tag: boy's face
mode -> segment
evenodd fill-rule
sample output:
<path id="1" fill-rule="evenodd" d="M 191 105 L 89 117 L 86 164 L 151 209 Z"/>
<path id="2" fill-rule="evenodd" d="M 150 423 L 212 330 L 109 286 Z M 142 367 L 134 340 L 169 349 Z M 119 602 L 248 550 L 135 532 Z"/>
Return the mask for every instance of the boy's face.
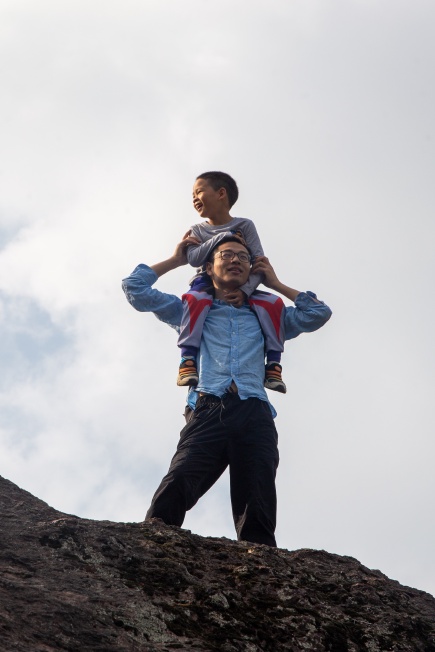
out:
<path id="1" fill-rule="evenodd" d="M 202 218 L 212 217 L 220 211 L 222 210 L 223 204 L 227 196 L 226 190 L 223 187 L 216 191 L 208 182 L 207 180 L 201 179 L 197 179 L 193 187 L 193 206 Z"/>

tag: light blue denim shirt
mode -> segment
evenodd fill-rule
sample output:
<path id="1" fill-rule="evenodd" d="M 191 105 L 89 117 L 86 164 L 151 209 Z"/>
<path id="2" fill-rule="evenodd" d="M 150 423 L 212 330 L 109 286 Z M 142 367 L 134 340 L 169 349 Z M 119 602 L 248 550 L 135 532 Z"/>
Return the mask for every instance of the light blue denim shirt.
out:
<path id="1" fill-rule="evenodd" d="M 199 383 L 195 389 L 190 388 L 187 401 L 190 407 L 194 409 L 199 391 L 221 397 L 233 381 L 237 384 L 239 395 L 242 400 L 252 397 L 256 397 L 269 403 L 273 416 L 277 413 L 269 402 L 264 386 L 264 339 L 258 320 L 247 304 L 240 308 L 236 308 L 222 301 L 214 300 L 204 324 L 199 356 Z M 179 297 L 158 291 L 152 287 L 158 277 L 152 269 L 142 263 L 123 282 L 123 289 L 130 304 L 140 312 L 153 312 L 159 319 L 179 332 L 182 313 L 182 302 Z M 295 307 L 285 307 L 285 340 L 296 338 L 301 333 L 315 331 L 326 323 L 332 314 L 330 308 L 323 303 L 312 301 L 317 296 L 310 292 L 301 292 L 296 298 Z"/>

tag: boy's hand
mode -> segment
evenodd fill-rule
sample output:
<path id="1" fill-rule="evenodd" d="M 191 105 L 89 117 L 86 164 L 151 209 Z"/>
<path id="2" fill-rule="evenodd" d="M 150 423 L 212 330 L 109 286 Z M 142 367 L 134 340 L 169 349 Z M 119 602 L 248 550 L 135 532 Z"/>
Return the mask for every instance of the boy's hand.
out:
<path id="1" fill-rule="evenodd" d="M 245 293 L 240 289 L 237 289 L 225 294 L 225 301 L 230 304 L 237 308 L 242 306 L 245 303 L 246 297 Z"/>

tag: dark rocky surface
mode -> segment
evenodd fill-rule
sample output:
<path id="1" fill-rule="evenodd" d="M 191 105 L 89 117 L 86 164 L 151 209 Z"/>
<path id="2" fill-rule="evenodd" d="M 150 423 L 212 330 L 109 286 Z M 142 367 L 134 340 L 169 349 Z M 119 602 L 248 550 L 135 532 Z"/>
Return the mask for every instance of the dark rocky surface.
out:
<path id="1" fill-rule="evenodd" d="M 239 652 L 269 651 L 350 652 L 358 651 L 435 652 L 435 599 L 427 593 L 403 586 L 380 573 L 366 568 L 354 559 L 312 550 L 289 551 L 216 538 L 205 538 L 156 522 L 131 524 L 86 520 L 61 513 L 0 477 L 0 651 L 49 652 L 62 650 L 74 652 L 170 651 L 177 650 Z"/>

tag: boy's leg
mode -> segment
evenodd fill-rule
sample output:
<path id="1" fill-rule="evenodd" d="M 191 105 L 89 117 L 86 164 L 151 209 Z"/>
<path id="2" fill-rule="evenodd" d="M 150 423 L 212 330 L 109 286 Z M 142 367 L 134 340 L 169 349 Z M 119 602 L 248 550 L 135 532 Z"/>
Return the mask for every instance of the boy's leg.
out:
<path id="1" fill-rule="evenodd" d="M 284 349 L 285 333 L 284 316 L 285 318 L 285 306 L 281 298 L 273 294 L 261 292 L 256 292 L 250 297 L 249 302 L 251 306 L 258 318 L 265 338 L 266 359 L 265 378 L 265 388 L 284 393 L 287 391 L 285 384 L 282 378 L 281 354 Z"/>
<path id="2" fill-rule="evenodd" d="M 198 348 L 191 346 L 181 346 L 181 359 L 178 372 L 177 383 L 178 386 L 196 386 L 199 380 L 197 366 L 197 360 Z"/>
<path id="3" fill-rule="evenodd" d="M 168 472 L 161 482 L 154 496 L 150 507 L 146 515 L 146 520 L 154 517 L 161 518 L 166 524 L 181 526 L 184 520 L 186 512 L 194 506 L 199 499 L 217 480 L 226 468 L 228 464 L 227 453 L 227 432 L 224 425 L 220 419 L 221 403 L 219 398 L 208 396 L 199 397 L 195 411 L 181 432 L 179 443 Z"/>
<path id="4" fill-rule="evenodd" d="M 287 389 L 282 377 L 282 366 L 280 362 L 281 353 L 275 356 L 277 352 L 271 351 L 273 352 L 267 352 L 267 358 L 265 370 L 265 375 L 264 386 L 268 389 L 282 393 L 286 393 Z M 273 359 L 278 356 L 278 360 Z"/>
<path id="5" fill-rule="evenodd" d="M 191 290 L 182 296 L 183 302 L 183 309 L 178 346 L 180 347 L 182 356 L 177 381 L 178 386 L 196 386 L 198 382 L 198 373 L 196 360 L 202 334 L 203 325 L 213 300 L 213 297 L 204 291 L 197 291 Z"/>

